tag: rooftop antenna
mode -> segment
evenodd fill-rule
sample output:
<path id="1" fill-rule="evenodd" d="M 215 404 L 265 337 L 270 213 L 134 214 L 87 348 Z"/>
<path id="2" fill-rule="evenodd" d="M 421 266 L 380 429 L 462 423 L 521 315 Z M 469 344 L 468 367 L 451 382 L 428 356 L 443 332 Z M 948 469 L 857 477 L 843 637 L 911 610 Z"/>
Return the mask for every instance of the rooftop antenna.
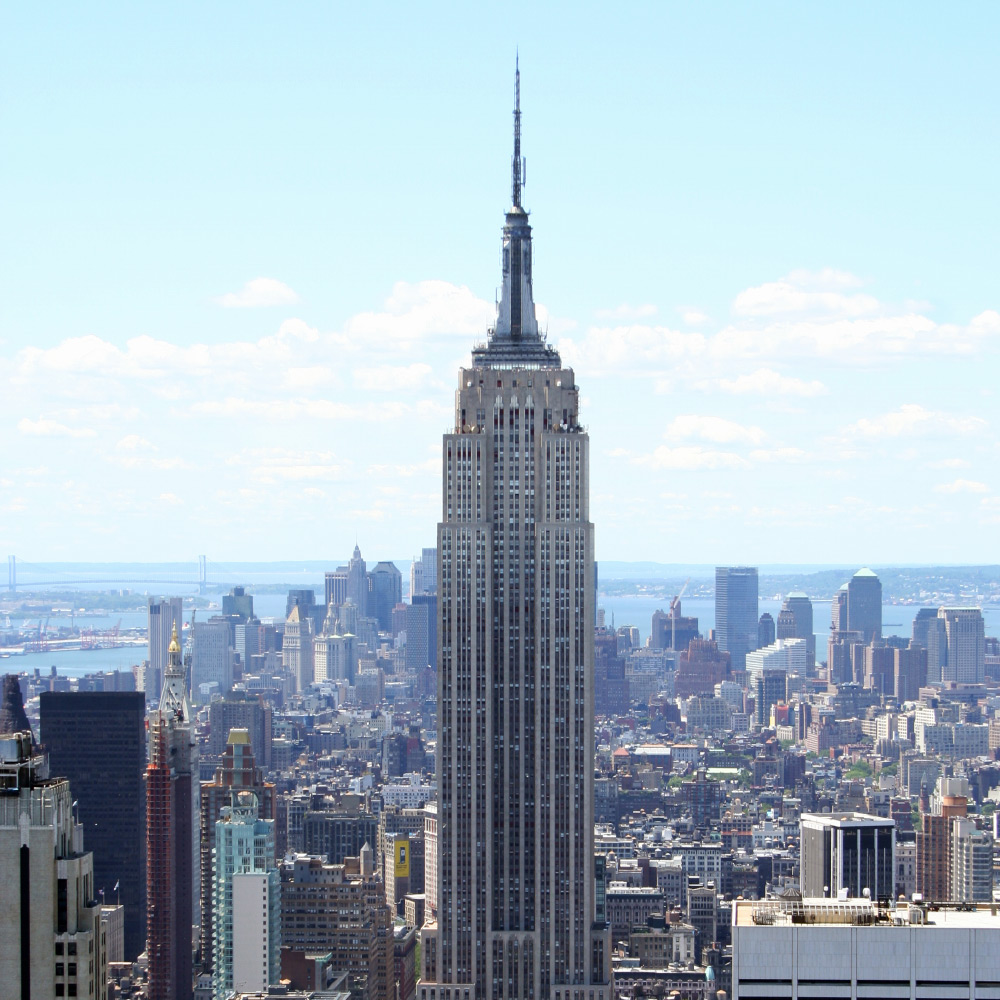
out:
<path id="1" fill-rule="evenodd" d="M 520 152 L 521 126 L 520 93 L 519 54 L 516 55 L 515 91 L 514 130 L 514 150 L 512 160 L 512 199 L 513 207 L 521 208 L 521 188 L 524 182 L 526 171 L 526 163 Z"/>

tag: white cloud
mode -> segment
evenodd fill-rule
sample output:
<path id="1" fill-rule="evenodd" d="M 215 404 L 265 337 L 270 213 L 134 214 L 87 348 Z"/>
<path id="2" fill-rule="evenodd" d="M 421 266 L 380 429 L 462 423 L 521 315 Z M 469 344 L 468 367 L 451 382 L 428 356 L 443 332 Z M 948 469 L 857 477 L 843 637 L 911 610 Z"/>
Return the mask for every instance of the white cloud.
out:
<path id="1" fill-rule="evenodd" d="M 747 460 L 734 453 L 707 449 L 693 445 L 673 447 L 665 445 L 657 446 L 650 455 L 637 456 L 633 459 L 634 463 L 656 469 L 663 469 L 681 471 L 690 471 L 744 468 L 749 466 Z"/>
<path id="2" fill-rule="evenodd" d="M 957 434 L 972 434 L 985 430 L 988 425 L 986 420 L 973 416 L 957 416 L 939 411 L 929 410 L 918 404 L 903 404 L 898 410 L 873 418 L 864 418 L 847 428 L 847 434 L 862 437 L 894 437 L 940 433 Z"/>
<path id="3" fill-rule="evenodd" d="M 599 375 L 623 371 L 638 374 L 652 374 L 658 366 L 671 366 L 682 359 L 696 358 L 705 353 L 707 342 L 704 334 L 678 331 L 662 326 L 631 325 L 612 327 L 592 327 L 581 341 L 565 337 L 559 341 L 558 348 L 565 363 L 586 374 Z"/>
<path id="4" fill-rule="evenodd" d="M 956 457 L 952 457 L 928 463 L 928 468 L 939 469 L 953 469 L 966 468 L 970 466 L 971 462 L 966 459 Z"/>
<path id="5" fill-rule="evenodd" d="M 693 307 L 681 307 L 679 311 L 682 319 L 685 324 L 695 326 L 701 325 L 708 322 L 709 318 L 707 314 L 701 310 Z"/>
<path id="6" fill-rule="evenodd" d="M 761 368 L 751 373 L 740 375 L 733 379 L 706 380 L 699 383 L 698 388 L 716 388 L 724 392 L 738 395 L 747 394 L 757 394 L 769 396 L 785 396 L 814 397 L 828 393 L 826 386 L 818 380 L 807 380 L 783 375 L 771 369 Z"/>
<path id="7" fill-rule="evenodd" d="M 496 317 L 494 305 L 474 295 L 468 287 L 437 280 L 429 280 L 416 283 L 397 282 L 380 312 L 363 312 L 353 317 L 345 324 L 344 333 L 350 339 L 376 343 L 388 341 L 408 342 L 435 336 L 471 338 L 477 336 L 483 338 Z"/>
<path id="8" fill-rule="evenodd" d="M 970 493 L 980 494 L 989 492 L 988 486 L 981 482 L 959 478 L 950 483 L 940 484 L 934 487 L 935 492 L 947 494 Z"/>
<path id="9" fill-rule="evenodd" d="M 364 391 L 396 392 L 420 387 L 429 379 L 433 371 L 430 365 L 422 363 L 414 363 L 406 366 L 391 366 L 387 365 L 355 369 L 353 376 L 355 384 Z"/>
<path id="10" fill-rule="evenodd" d="M 598 318 L 611 320 L 626 321 L 641 319 L 655 315 L 657 311 L 656 305 L 650 304 L 631 305 L 626 302 L 612 309 L 598 309 L 595 314 Z"/>
<path id="11" fill-rule="evenodd" d="M 172 506 L 179 506 L 183 504 L 183 501 L 177 494 L 168 492 L 159 493 L 159 501 Z"/>
<path id="12" fill-rule="evenodd" d="M 672 440 L 695 437 L 716 443 L 739 443 L 760 444 L 766 436 L 760 427 L 743 425 L 717 416 L 688 414 L 677 416 L 668 426 L 664 434 L 665 439 Z"/>
<path id="13" fill-rule="evenodd" d="M 795 463 L 806 461 L 809 457 L 808 453 L 798 447 L 782 447 L 774 449 L 760 449 L 751 451 L 750 457 L 754 462 L 769 463 Z"/>
<path id="14" fill-rule="evenodd" d="M 123 451 L 136 451 L 140 449 L 153 449 L 152 443 L 137 434 L 129 434 L 119 440 L 116 445 L 117 449 Z"/>
<path id="15" fill-rule="evenodd" d="M 33 436 L 82 438 L 93 437 L 97 434 L 93 429 L 85 427 L 72 427 L 51 419 L 41 418 L 35 421 L 23 417 L 18 423 L 18 430 L 23 434 Z"/>
<path id="16" fill-rule="evenodd" d="M 335 379 L 332 370 L 328 366 L 317 365 L 308 367 L 290 367 L 283 373 L 282 384 L 284 388 L 294 391 L 303 391 L 330 384 Z"/>
<path id="17" fill-rule="evenodd" d="M 857 316 L 870 314 L 878 310 L 880 302 L 872 296 L 859 293 L 846 294 L 845 289 L 857 287 L 861 282 L 854 275 L 827 269 L 820 272 L 795 271 L 775 281 L 746 289 L 737 295 L 732 308 L 736 316 L 769 316 L 812 313 L 846 316 Z"/>
<path id="18" fill-rule="evenodd" d="M 258 277 L 248 281 L 240 292 L 224 294 L 216 300 L 224 308 L 254 308 L 296 304 L 300 298 L 290 287 L 275 279 L 263 277 Z"/>

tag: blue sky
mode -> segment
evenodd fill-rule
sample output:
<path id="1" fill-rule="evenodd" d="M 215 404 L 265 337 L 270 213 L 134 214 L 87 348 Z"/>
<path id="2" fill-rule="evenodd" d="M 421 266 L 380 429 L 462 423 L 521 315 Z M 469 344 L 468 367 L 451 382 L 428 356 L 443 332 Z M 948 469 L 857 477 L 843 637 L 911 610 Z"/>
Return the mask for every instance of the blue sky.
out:
<path id="1" fill-rule="evenodd" d="M 498 236 L 508 197 L 513 56 L 521 54 L 527 189 L 536 237 L 535 293 L 551 339 L 576 369 L 592 441 L 592 510 L 601 558 L 682 562 L 993 562 L 1000 514 L 997 377 L 1000 328 L 998 37 L 1000 10 L 995 4 L 707 4 L 530 6 L 412 5 L 61 5 L 0 7 L 0 548 L 29 563 L 47 559 L 340 558 L 358 537 L 367 556 L 401 558 L 432 542 L 439 513 L 440 434 L 449 426 L 457 368 L 490 322 L 498 276 Z"/>

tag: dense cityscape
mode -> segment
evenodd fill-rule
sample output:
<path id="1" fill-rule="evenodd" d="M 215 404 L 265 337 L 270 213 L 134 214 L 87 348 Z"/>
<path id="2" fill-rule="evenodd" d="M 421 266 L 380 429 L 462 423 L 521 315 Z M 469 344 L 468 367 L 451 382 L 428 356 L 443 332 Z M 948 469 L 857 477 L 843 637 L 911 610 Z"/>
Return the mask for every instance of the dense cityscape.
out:
<path id="1" fill-rule="evenodd" d="M 515 69 L 509 206 L 503 217 L 495 321 L 463 349 L 453 413 L 434 459 L 441 486 L 438 526 L 412 518 L 413 560 L 389 560 L 377 525 L 359 533 L 349 560 L 321 563 L 329 532 L 316 544 L 323 575 L 212 586 L 205 556 L 191 572 L 128 566 L 113 587 L 68 564 L 31 565 L 9 554 L 7 588 L 0 600 L 0 1000 L 593 1000 L 795 998 L 1000 998 L 1000 569 L 996 566 L 676 566 L 651 543 L 646 564 L 604 563 L 596 554 L 588 387 L 535 309 L 533 232 L 523 200 L 520 68 Z"/>

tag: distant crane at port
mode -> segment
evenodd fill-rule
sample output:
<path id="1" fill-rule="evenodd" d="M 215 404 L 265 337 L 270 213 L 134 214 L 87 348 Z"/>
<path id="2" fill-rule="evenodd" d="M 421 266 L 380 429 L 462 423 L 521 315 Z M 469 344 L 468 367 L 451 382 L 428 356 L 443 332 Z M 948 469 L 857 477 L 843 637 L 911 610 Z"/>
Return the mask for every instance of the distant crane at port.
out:
<path id="1" fill-rule="evenodd" d="M 671 631 L 671 651 L 675 651 L 676 627 L 676 621 L 680 611 L 680 600 L 686 591 L 691 579 L 689 576 L 685 581 L 677 594 L 672 599 L 670 603 Z"/>

